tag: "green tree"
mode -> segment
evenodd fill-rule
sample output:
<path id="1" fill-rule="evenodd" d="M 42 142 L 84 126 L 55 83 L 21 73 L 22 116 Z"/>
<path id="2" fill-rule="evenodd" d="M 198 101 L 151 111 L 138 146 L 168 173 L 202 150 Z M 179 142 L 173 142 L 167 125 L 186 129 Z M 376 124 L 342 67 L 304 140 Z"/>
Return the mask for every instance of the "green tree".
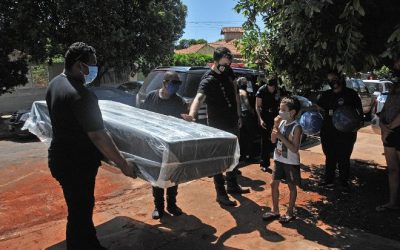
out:
<path id="1" fill-rule="evenodd" d="M 18 1 L 0 1 L 0 21 L 6 24 L 7 28 L 2 34 L 12 41 L 11 52 L 15 49 L 30 57 L 31 62 L 45 62 L 52 63 L 52 58 L 58 55 L 63 55 L 70 44 L 76 41 L 84 41 L 97 49 L 98 61 L 100 69 L 99 78 L 110 68 L 126 67 L 135 68 L 137 64 L 145 74 L 155 67 L 171 60 L 173 54 L 175 42 L 181 37 L 185 24 L 187 9 L 180 0 L 151 0 L 147 1 L 131 0 L 106 0 L 102 1 L 92 0 L 83 1 L 75 0 L 55 0 L 51 1 L 43 0 L 22 0 Z M 25 83 L 27 79 L 21 79 L 12 83 L 12 86 Z M 10 52 L 2 49 L 1 54 L 4 60 L 4 55 Z M 1 79 L 7 79 L 8 75 L 2 73 Z"/>
<path id="2" fill-rule="evenodd" d="M 175 47 L 175 49 L 179 50 L 180 49 L 184 49 L 189 47 L 193 45 L 200 44 L 205 44 L 208 42 L 204 39 L 181 39 Z"/>
<path id="3" fill-rule="evenodd" d="M 213 59 L 211 55 L 207 55 L 195 53 L 191 53 L 193 54 L 174 54 L 172 61 L 172 65 L 175 66 L 206 66 L 208 62 L 209 63 L 213 61 Z"/>
<path id="4" fill-rule="evenodd" d="M 246 31 L 241 43 L 242 49 L 253 48 L 259 41 L 266 49 L 267 63 L 271 69 L 281 74 L 287 74 L 291 82 L 295 86 L 319 87 L 325 77 L 326 71 L 335 70 L 349 74 L 362 70 L 367 70 L 391 64 L 389 58 L 399 51 L 400 32 L 399 27 L 399 19 L 400 5 L 394 0 L 384 0 L 380 1 L 366 0 L 362 1 L 358 0 L 307 0 L 297 1 L 275 0 L 240 0 L 234 9 L 243 14 L 249 19 L 243 24 Z M 260 15 L 266 27 L 262 32 L 256 24 L 256 19 Z M 257 50 L 249 49 L 249 55 L 243 54 L 250 60 L 256 56 Z"/>

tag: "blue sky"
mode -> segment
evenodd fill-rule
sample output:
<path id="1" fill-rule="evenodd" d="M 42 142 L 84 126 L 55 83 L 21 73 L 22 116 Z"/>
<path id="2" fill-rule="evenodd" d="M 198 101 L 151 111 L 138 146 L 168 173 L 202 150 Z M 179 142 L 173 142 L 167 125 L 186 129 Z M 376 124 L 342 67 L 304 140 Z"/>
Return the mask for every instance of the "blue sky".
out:
<path id="1" fill-rule="evenodd" d="M 209 42 L 213 42 L 221 38 L 220 31 L 222 27 L 241 26 L 245 20 L 244 16 L 238 13 L 233 9 L 238 1 L 236 0 L 181 0 L 188 8 L 188 14 L 186 20 L 186 27 L 182 39 L 197 39 L 204 38 Z"/>

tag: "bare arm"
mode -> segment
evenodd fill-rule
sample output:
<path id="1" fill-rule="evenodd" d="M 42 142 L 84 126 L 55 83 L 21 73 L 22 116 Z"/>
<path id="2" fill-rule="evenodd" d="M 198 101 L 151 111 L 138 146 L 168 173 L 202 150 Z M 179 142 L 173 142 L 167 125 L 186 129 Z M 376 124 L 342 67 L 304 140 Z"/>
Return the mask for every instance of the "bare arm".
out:
<path id="1" fill-rule="evenodd" d="M 202 93 L 197 93 L 197 94 L 192 103 L 189 110 L 189 114 L 181 114 L 182 118 L 187 121 L 191 121 L 189 122 L 195 121 L 194 117 L 196 117 L 198 112 L 198 111 L 204 102 L 206 98 L 206 95 Z"/>
<path id="2" fill-rule="evenodd" d="M 252 108 L 248 99 L 248 96 L 246 91 L 242 91 L 241 89 L 240 94 L 240 96 L 243 98 L 245 106 L 246 106 L 249 111 L 253 114 L 254 114 L 254 111 L 253 106 Z"/>
<path id="3" fill-rule="evenodd" d="M 115 144 L 112 138 L 109 133 L 105 130 L 98 130 L 100 131 L 88 132 L 89 138 L 102 154 L 109 160 L 115 163 L 122 171 L 126 175 L 131 177 L 136 178 L 136 174 L 133 168 L 133 166 L 129 166 L 129 164 L 121 154 Z"/>
<path id="4" fill-rule="evenodd" d="M 262 109 L 262 98 L 256 97 L 256 111 L 260 125 L 265 129 L 266 129 L 266 127 L 265 123 L 262 119 L 261 115 Z"/>

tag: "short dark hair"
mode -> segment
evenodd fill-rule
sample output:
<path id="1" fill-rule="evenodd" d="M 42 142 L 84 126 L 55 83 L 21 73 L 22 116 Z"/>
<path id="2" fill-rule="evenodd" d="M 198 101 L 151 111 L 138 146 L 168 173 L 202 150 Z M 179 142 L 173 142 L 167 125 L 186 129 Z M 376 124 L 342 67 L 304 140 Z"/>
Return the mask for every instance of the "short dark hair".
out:
<path id="1" fill-rule="evenodd" d="M 281 103 L 286 105 L 288 107 L 289 111 L 294 110 L 296 111 L 296 115 L 297 115 L 301 108 L 301 106 L 300 102 L 297 98 L 290 96 L 282 99 Z"/>
<path id="2" fill-rule="evenodd" d="M 228 48 L 224 47 L 217 47 L 214 52 L 213 55 L 213 59 L 214 61 L 218 61 L 224 57 L 228 58 L 230 60 L 234 59 L 233 58 L 231 51 Z"/>
<path id="3" fill-rule="evenodd" d="M 278 84 L 278 80 L 276 78 L 272 78 L 267 81 L 267 85 L 272 86 L 277 86 Z"/>
<path id="4" fill-rule="evenodd" d="M 94 48 L 82 42 L 75 42 L 69 47 L 65 55 L 65 69 L 69 70 L 70 69 L 72 68 L 73 64 L 77 61 L 81 61 L 85 63 L 88 63 L 90 59 L 90 55 L 94 55 L 96 52 Z"/>

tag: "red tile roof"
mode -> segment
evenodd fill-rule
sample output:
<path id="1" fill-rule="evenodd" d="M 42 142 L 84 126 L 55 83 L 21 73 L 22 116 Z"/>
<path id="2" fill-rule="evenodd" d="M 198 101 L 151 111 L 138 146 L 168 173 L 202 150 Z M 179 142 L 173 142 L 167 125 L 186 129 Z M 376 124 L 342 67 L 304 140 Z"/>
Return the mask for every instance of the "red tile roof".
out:
<path id="1" fill-rule="evenodd" d="M 214 48 L 214 49 L 218 47 L 227 47 L 232 53 L 235 59 L 236 58 L 242 58 L 242 56 L 238 50 L 235 45 L 235 40 L 233 40 L 228 42 L 224 41 L 221 41 L 210 43 L 208 45 Z M 185 49 L 177 50 L 174 51 L 178 54 L 185 54 L 198 53 L 198 51 L 202 49 L 205 46 L 207 46 L 207 44 L 197 44 L 198 45 L 193 45 Z"/>
<path id="2" fill-rule="evenodd" d="M 215 48 L 220 47 L 227 47 L 232 53 L 235 58 L 240 58 L 242 57 L 240 53 L 236 47 L 235 44 L 235 40 L 233 40 L 228 42 L 224 41 L 220 41 L 208 44 L 211 46 Z"/>
<path id="3" fill-rule="evenodd" d="M 205 46 L 207 45 L 205 44 L 195 44 L 197 45 L 193 45 L 185 49 L 176 50 L 175 52 L 178 54 L 187 54 L 196 53 Z"/>

